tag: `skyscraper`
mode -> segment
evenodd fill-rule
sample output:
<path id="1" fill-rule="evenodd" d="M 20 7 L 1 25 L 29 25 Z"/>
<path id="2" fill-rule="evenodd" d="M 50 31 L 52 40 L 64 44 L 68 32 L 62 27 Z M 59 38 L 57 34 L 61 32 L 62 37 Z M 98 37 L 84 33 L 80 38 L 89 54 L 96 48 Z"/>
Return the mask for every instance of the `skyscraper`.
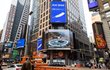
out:
<path id="1" fill-rule="evenodd" d="M 73 45 L 74 49 L 78 49 L 76 50 L 77 56 L 77 58 L 79 58 L 83 59 L 85 57 L 90 57 L 89 46 L 89 39 L 87 38 L 87 34 L 85 22 L 83 18 L 84 18 L 84 13 L 81 12 L 83 8 L 80 8 L 80 6 L 81 6 L 79 2 L 81 0 L 34 0 L 33 3 L 33 10 L 32 10 L 33 12 L 31 22 L 32 29 L 31 34 L 31 51 L 35 51 L 37 50 L 36 48 L 38 47 L 36 43 L 38 42 L 36 41 L 40 39 L 38 38 L 43 38 L 44 33 L 49 31 L 49 29 L 63 29 L 61 28 L 66 29 L 68 29 L 74 33 L 75 35 L 75 42 L 74 45 L 75 43 L 74 47 Z M 51 1 L 60 2 L 58 3 L 63 2 L 67 3 L 66 4 L 67 19 L 67 23 L 64 27 L 64 28 L 62 26 L 60 27 L 54 27 L 50 22 L 51 16 L 50 18 L 51 11 L 50 11 L 51 9 L 50 4 L 51 6 Z M 82 48 L 85 51 L 81 51 Z M 44 47 L 45 46 L 46 48 L 46 45 L 42 46 Z M 80 50 L 80 54 L 79 52 Z"/>
<path id="2" fill-rule="evenodd" d="M 30 0 L 18 0 L 17 2 L 16 9 L 15 16 L 12 29 L 10 39 L 10 41 L 16 41 L 21 38 L 24 38 L 26 30 L 25 31 L 28 21 L 29 12 L 30 4 Z"/>
<path id="3" fill-rule="evenodd" d="M 13 0 L 12 4 L 11 5 L 10 11 L 7 17 L 7 18 L 4 31 L 3 35 L 5 35 L 3 38 L 4 46 L 3 44 L 4 49 L 3 50 L 5 49 L 8 50 L 7 53 L 12 53 L 13 49 L 13 48 L 17 48 L 20 46 L 17 47 L 17 41 L 21 39 L 21 38 L 24 39 L 25 39 L 26 31 L 28 23 L 28 19 L 30 6 L 30 0 Z M 25 53 L 20 51 L 22 51 L 22 49 L 19 51 L 20 55 Z M 24 46 L 23 47 L 24 49 Z"/>
<path id="4" fill-rule="evenodd" d="M 94 4 L 94 6 L 92 9 L 94 11 L 100 12 L 99 13 L 101 17 L 101 20 L 103 24 L 102 25 L 104 31 L 105 39 L 107 43 L 107 46 L 110 50 L 110 39 L 109 41 L 110 35 L 110 19 L 109 21 L 110 15 L 110 1 L 108 0 L 96 0 L 92 2 L 91 2 L 90 6 L 93 6 L 92 4 Z M 97 6 L 97 7 L 96 8 L 96 6 Z M 89 8 L 90 8 L 90 7 L 89 6 Z"/>

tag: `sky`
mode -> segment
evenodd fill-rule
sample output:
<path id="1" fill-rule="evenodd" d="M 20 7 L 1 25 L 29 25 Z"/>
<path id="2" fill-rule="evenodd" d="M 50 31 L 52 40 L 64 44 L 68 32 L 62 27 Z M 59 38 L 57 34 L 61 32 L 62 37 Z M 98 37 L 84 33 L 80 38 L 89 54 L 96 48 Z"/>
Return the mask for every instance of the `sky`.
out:
<path id="1" fill-rule="evenodd" d="M 92 18 L 91 13 L 88 8 L 88 5 L 87 0 L 82 0 L 83 4 L 83 6 L 85 18 L 86 25 L 88 37 L 93 36 L 92 23 Z"/>
<path id="2" fill-rule="evenodd" d="M 3 26 L 6 20 L 6 18 L 8 14 L 12 0 L 0 0 L 0 30 L 3 29 Z"/>

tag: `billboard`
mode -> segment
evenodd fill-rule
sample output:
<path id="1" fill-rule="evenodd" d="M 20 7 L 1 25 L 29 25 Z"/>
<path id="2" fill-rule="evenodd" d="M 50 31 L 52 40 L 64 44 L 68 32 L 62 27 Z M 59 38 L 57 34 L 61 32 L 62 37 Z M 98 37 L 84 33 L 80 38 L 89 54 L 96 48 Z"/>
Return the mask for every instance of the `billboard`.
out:
<path id="1" fill-rule="evenodd" d="M 18 50 L 14 49 L 12 55 L 15 60 L 17 58 L 15 57 L 19 55 L 19 54 Z"/>
<path id="2" fill-rule="evenodd" d="M 90 10 L 91 9 L 98 7 L 98 1 L 96 0 L 88 0 L 88 4 Z"/>
<path id="3" fill-rule="evenodd" d="M 25 45 L 25 39 L 19 39 L 17 42 L 17 48 L 23 48 Z"/>
<path id="4" fill-rule="evenodd" d="M 64 29 L 54 30 L 56 29 L 52 29 L 48 31 L 44 40 L 45 40 L 44 43 L 45 44 L 47 48 L 70 48 L 70 45 L 72 48 L 73 44 L 73 41 L 72 32 L 68 30 Z"/>
<path id="5" fill-rule="evenodd" d="M 5 43 L 5 46 L 9 48 L 12 48 L 13 43 L 11 42 L 7 42 L 9 43 Z"/>
<path id="6" fill-rule="evenodd" d="M 96 22 L 92 24 L 94 34 L 94 38 L 96 43 L 96 48 L 99 49 L 103 49 L 107 48 L 107 45 L 104 32 L 103 27 L 103 23 L 101 22 Z"/>
<path id="7" fill-rule="evenodd" d="M 37 48 L 38 52 L 40 50 L 42 50 L 42 38 L 38 38 L 37 43 Z"/>
<path id="8" fill-rule="evenodd" d="M 61 23 L 65 24 L 67 22 L 67 18 L 66 7 L 66 3 L 65 2 L 57 1 L 52 1 L 51 3 L 51 7 L 50 11 L 51 9 L 50 16 L 50 22 L 53 23 L 57 23 L 55 24 Z"/>
<path id="9" fill-rule="evenodd" d="M 97 48 L 98 48 L 102 49 L 106 47 L 106 42 L 103 38 L 102 35 L 100 35 L 96 34 L 95 36 Z"/>

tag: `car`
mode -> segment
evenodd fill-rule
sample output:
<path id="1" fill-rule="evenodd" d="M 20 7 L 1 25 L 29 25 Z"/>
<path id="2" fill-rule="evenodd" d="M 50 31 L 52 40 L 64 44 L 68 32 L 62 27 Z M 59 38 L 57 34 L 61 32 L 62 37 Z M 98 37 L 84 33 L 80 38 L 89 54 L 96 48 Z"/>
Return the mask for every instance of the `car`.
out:
<path id="1" fill-rule="evenodd" d="M 7 70 L 21 70 L 22 66 L 22 64 L 11 64 L 8 68 Z"/>
<path id="2" fill-rule="evenodd" d="M 62 62 L 54 62 L 50 64 L 48 65 L 50 66 L 67 66 Z"/>

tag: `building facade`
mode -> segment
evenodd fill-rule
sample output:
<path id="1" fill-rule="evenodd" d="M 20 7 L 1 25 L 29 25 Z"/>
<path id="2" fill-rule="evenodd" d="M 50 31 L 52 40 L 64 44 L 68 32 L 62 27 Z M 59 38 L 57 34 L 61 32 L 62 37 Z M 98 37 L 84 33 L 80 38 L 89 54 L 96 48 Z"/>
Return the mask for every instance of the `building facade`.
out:
<path id="1" fill-rule="evenodd" d="M 98 7 L 94 9 L 93 7 L 93 11 L 94 10 L 98 12 L 99 12 L 100 16 L 101 16 L 101 20 L 103 24 L 102 24 L 104 32 L 106 43 L 107 41 L 107 46 L 110 50 L 110 39 L 109 41 L 110 35 L 110 23 L 109 25 L 110 21 L 109 23 L 110 19 L 109 21 L 110 17 L 110 1 L 108 0 L 97 0 L 98 2 Z"/>
<path id="2" fill-rule="evenodd" d="M 109 1 L 104 0 L 106 1 L 99 1 L 100 5 L 99 3 L 100 12 L 103 24 L 103 26 L 105 37 L 107 44 L 107 45 L 110 50 L 110 39 L 109 41 L 110 35 L 110 1 L 108 0 Z"/>
<path id="3" fill-rule="evenodd" d="M 37 39 L 39 38 L 43 38 L 44 33 L 50 31 L 48 30 L 52 31 L 49 29 L 68 29 L 74 33 L 75 35 L 74 34 L 75 38 L 75 46 L 73 46 L 76 51 L 77 55 L 77 56 L 76 60 L 77 58 L 81 59 L 79 58 L 83 59 L 84 57 L 88 57 L 90 56 L 89 52 L 90 54 L 89 49 L 89 44 L 90 46 L 89 39 L 87 37 L 87 33 L 85 25 L 85 21 L 84 20 L 86 19 L 83 19 L 84 14 L 82 13 L 81 12 L 83 8 L 80 8 L 81 5 L 78 4 L 80 4 L 80 0 L 34 0 L 33 3 L 33 8 L 32 12 L 33 11 L 31 24 L 32 28 L 31 35 L 31 50 L 36 51 L 37 49 L 36 50 L 37 46 Z M 51 7 L 50 6 L 51 1 L 55 1 L 59 2 L 61 1 L 66 2 L 67 14 L 67 23 L 64 27 L 60 26 L 62 27 L 57 27 L 53 26 L 50 22 L 50 13 L 51 15 L 50 11 Z M 46 50 L 48 50 L 47 48 Z M 83 49 L 83 53 L 82 51 Z M 86 54 L 87 53 L 89 54 Z"/>
<path id="4" fill-rule="evenodd" d="M 11 4 L 10 12 L 9 13 L 7 22 L 5 35 L 5 40 L 6 42 L 9 41 L 11 34 L 11 32 L 12 28 L 15 15 L 15 11 L 16 7 L 15 5 Z"/>
<path id="5" fill-rule="evenodd" d="M 2 47 L 3 52 L 6 52 L 3 54 L 7 53 L 5 54 L 12 53 L 10 54 L 11 56 L 9 57 L 13 57 L 13 55 L 14 51 L 12 54 L 13 48 L 17 48 L 18 51 L 18 47 L 20 46 L 17 46 L 17 41 L 21 39 L 22 38 L 23 39 L 27 38 L 25 37 L 26 35 L 26 31 L 28 23 L 28 19 L 30 6 L 30 0 L 13 0 L 11 6 L 10 10 L 8 14 L 5 26 L 4 32 L 2 36 L 3 36 L 2 43 L 3 41 L 3 49 Z M 22 49 L 17 52 L 21 53 L 18 55 L 23 55 L 24 53 L 24 49 L 25 45 L 23 45 L 23 48 L 20 48 Z"/>
<path id="6" fill-rule="evenodd" d="M 25 36 L 26 29 L 25 31 L 28 21 L 29 12 L 30 4 L 30 0 L 18 0 L 17 2 L 16 9 L 15 16 L 12 29 L 10 39 L 10 41 L 16 41 L 21 38 L 24 38 Z"/>

